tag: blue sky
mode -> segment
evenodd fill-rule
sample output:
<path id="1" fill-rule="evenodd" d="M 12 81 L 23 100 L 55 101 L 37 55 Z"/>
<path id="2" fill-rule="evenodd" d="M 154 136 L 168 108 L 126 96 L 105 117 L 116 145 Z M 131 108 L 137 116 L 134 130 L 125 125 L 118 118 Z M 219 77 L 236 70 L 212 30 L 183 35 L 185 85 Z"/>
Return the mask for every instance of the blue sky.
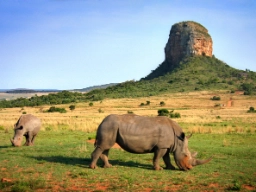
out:
<path id="1" fill-rule="evenodd" d="M 223 1 L 209 0 L 163 0 L 159 1 L 151 0 L 42 0 L 0 0 L 0 89 L 28 88 L 35 89 L 77 89 L 95 85 L 123 82 L 129 80 L 138 80 L 147 75 L 164 60 L 164 48 L 167 42 L 171 26 L 178 22 L 190 20 L 198 22 L 207 28 L 213 40 L 213 53 L 217 58 L 238 69 L 256 71 L 256 0 L 227 0 Z"/>

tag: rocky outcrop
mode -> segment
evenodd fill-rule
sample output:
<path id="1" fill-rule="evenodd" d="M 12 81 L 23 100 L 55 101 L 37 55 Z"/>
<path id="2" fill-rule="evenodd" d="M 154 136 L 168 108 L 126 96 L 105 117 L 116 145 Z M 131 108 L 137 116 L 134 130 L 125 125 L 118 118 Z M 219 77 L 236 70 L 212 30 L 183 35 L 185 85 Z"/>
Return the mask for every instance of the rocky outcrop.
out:
<path id="1" fill-rule="evenodd" d="M 184 57 L 189 56 L 199 55 L 212 56 L 212 45 L 213 45 L 211 37 L 208 33 L 208 30 L 200 24 L 195 22 L 189 21 L 185 22 L 181 22 L 173 25 L 171 29 L 168 41 L 165 48 L 165 58 L 167 62 L 171 65 L 178 65 L 179 63 Z"/>
<path id="2" fill-rule="evenodd" d="M 164 62 L 159 65 L 159 67 L 152 71 L 147 77 L 143 78 L 147 80 L 155 78 L 163 75 L 179 66 L 180 61 L 186 57 L 200 55 L 212 57 L 212 47 L 213 43 L 211 37 L 208 33 L 208 30 L 200 24 L 192 21 L 188 21 L 184 22 L 181 22 L 173 25 L 170 32 L 168 41 L 165 47 L 165 58 Z"/>

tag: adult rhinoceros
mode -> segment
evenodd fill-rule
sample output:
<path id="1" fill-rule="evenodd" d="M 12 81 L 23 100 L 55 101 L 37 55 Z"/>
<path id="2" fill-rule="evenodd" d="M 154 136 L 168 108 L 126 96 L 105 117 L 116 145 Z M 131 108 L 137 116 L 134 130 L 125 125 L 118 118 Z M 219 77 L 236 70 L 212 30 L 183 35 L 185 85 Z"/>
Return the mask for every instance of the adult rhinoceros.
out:
<path id="1" fill-rule="evenodd" d="M 28 146 L 33 145 L 34 141 L 35 138 L 39 131 L 41 127 L 41 123 L 40 119 L 35 116 L 30 114 L 25 114 L 27 115 L 21 115 L 16 124 L 14 124 L 14 136 L 12 140 L 11 138 L 11 142 L 13 146 L 21 146 L 22 138 L 24 135 L 26 138 L 26 142 L 24 145 Z"/>
<path id="2" fill-rule="evenodd" d="M 169 118 L 161 116 L 153 117 L 145 117 L 131 114 L 121 115 L 113 115 L 113 114 L 106 117 L 99 126 L 97 132 L 95 144 L 95 148 L 91 155 L 92 159 L 90 166 L 90 168 L 95 168 L 99 157 L 104 161 L 104 167 L 109 167 L 113 166 L 108 161 L 108 154 L 111 147 L 116 143 L 117 143 L 125 150 L 129 152 L 138 154 L 149 153 L 154 153 L 153 164 L 155 170 L 160 170 L 163 168 L 159 166 L 159 159 L 163 158 L 165 164 L 167 169 L 176 169 L 171 163 L 169 153 L 173 153 L 176 164 L 182 170 L 189 170 L 194 166 L 203 164 L 208 162 L 212 159 L 200 160 L 195 159 L 195 155 L 192 155 L 188 149 L 188 138 L 186 138 L 184 133 L 179 125 L 174 121 Z"/>

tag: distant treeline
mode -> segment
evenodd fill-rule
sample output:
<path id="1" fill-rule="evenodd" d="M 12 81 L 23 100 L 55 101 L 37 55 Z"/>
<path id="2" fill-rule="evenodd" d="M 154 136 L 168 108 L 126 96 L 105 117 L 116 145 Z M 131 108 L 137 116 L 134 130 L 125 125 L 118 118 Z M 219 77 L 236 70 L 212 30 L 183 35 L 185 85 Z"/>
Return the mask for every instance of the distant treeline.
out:
<path id="1" fill-rule="evenodd" d="M 13 100 L 4 100 L 0 101 L 0 108 L 7 108 L 20 107 L 29 106 L 34 107 L 32 106 L 51 105 L 63 104 L 72 103 L 86 101 L 86 95 L 83 94 L 78 92 L 60 91 L 62 92 L 55 93 L 51 93 L 47 95 L 37 96 L 38 95 L 33 96 L 30 98 L 20 98 Z"/>
<path id="2" fill-rule="evenodd" d="M 14 90 L 9 90 L 5 92 L 8 93 L 13 93 L 11 94 L 15 93 L 13 94 L 18 93 L 16 94 L 25 93 L 34 93 L 45 92 L 43 93 L 48 92 L 60 92 L 57 90 L 39 90 L 25 89 L 16 89 Z"/>

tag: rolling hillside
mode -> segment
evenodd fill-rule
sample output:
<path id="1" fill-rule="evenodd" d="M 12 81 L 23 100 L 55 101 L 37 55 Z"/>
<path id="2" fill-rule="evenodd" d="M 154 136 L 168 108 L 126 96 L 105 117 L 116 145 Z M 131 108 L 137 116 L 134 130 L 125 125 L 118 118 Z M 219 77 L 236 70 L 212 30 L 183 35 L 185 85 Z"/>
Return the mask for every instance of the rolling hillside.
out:
<path id="1" fill-rule="evenodd" d="M 182 92 L 206 90 L 226 90 L 232 92 L 239 90 L 245 91 L 245 94 L 254 94 L 256 91 L 256 73 L 246 69 L 246 71 L 235 69 L 225 63 L 214 57 L 198 56 L 194 56 L 183 59 L 178 67 L 167 70 L 165 61 L 150 74 L 146 77 L 137 82 L 133 81 L 129 81 L 101 90 L 96 90 L 92 91 L 87 94 L 88 98 L 98 97 L 103 98 L 107 97 L 111 98 L 128 97 L 136 97 L 156 95 L 167 92 Z"/>

